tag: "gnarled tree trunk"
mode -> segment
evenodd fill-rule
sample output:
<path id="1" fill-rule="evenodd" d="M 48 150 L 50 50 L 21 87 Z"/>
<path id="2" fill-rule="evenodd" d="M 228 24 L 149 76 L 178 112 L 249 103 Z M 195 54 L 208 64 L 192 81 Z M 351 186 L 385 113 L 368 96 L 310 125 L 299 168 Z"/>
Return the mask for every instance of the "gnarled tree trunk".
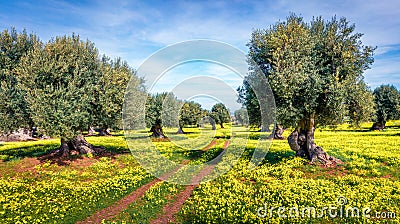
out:
<path id="1" fill-rule="evenodd" d="M 334 166 L 342 163 L 342 161 L 333 157 L 328 155 L 323 149 L 315 144 L 314 139 L 314 113 L 301 120 L 296 130 L 292 132 L 288 138 L 288 142 L 292 150 L 296 151 L 296 156 L 297 156 L 309 159 L 311 163 L 320 162 L 326 166 Z"/>
<path id="2" fill-rule="evenodd" d="M 153 125 L 150 131 L 152 132 L 152 133 L 151 137 L 158 138 L 166 138 L 166 136 L 165 136 L 161 127 L 161 125 L 157 124 L 155 125 Z"/>
<path id="3" fill-rule="evenodd" d="M 216 125 L 215 127 L 216 123 L 215 121 L 210 115 L 209 120 L 209 121 L 212 126 L 212 130 L 216 130 Z"/>
<path id="4" fill-rule="evenodd" d="M 286 139 L 282 136 L 284 131 L 285 130 L 287 129 L 285 129 L 280 125 L 278 125 L 275 127 L 275 131 L 268 137 L 271 139 L 276 139 L 281 140 Z"/>
<path id="5" fill-rule="evenodd" d="M 222 129 L 224 129 L 223 123 L 220 123 L 221 130 Z"/>
<path id="6" fill-rule="evenodd" d="M 103 127 L 101 128 L 100 128 L 99 132 L 99 136 L 111 136 L 112 134 L 110 133 L 110 129 L 107 127 Z"/>
<path id="7" fill-rule="evenodd" d="M 83 135 L 79 135 L 69 140 L 65 139 L 66 138 L 61 138 L 61 145 L 59 149 L 52 153 L 55 155 L 59 155 L 63 157 L 67 157 L 74 151 L 78 154 L 89 154 L 87 153 L 96 154 L 100 154 L 105 151 L 105 147 L 96 147 L 86 141 Z"/>
<path id="8" fill-rule="evenodd" d="M 379 130 L 379 131 L 383 130 L 386 126 L 386 121 L 379 121 L 381 122 L 377 122 L 373 123 L 373 127 L 372 125 L 371 130 Z"/>

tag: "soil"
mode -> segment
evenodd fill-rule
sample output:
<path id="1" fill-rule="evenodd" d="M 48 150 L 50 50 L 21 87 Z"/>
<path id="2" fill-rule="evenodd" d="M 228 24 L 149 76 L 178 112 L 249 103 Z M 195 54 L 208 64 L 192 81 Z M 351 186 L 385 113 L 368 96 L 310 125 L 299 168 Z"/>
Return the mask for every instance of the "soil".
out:
<path id="1" fill-rule="evenodd" d="M 176 195 L 175 200 L 169 203 L 163 207 L 162 211 L 157 218 L 151 221 L 152 224 L 169 223 L 175 223 L 176 221 L 175 217 L 174 217 L 182 208 L 186 200 L 191 196 L 193 191 L 199 186 L 199 182 L 206 176 L 210 174 L 213 170 L 215 166 L 216 165 L 210 165 L 212 166 L 207 166 L 202 170 L 201 170 L 199 174 L 193 177 L 192 182 L 196 184 L 188 185 L 185 188 L 185 189 Z M 224 144 L 224 151 L 217 158 L 221 159 L 222 155 L 229 144 L 229 140 L 226 140 Z M 207 150 L 212 147 L 210 145 Z"/>
<path id="2" fill-rule="evenodd" d="M 122 199 L 110 206 L 95 213 L 84 220 L 76 223 L 100 223 L 104 220 L 109 220 L 115 217 L 128 207 L 132 203 L 141 199 L 144 195 L 152 186 L 161 181 L 167 179 L 179 170 L 180 166 L 173 171 L 159 178 L 157 178 L 146 184 L 140 187 L 133 192 L 126 196 Z M 151 223 L 163 223 L 174 222 L 175 220 L 173 216 L 181 209 L 184 203 L 191 195 L 194 189 L 197 188 L 198 184 L 191 185 L 187 185 L 184 190 L 174 197 L 170 196 L 169 197 L 175 200 L 168 204 L 163 208 L 163 212 Z M 202 170 L 201 170 L 199 174 L 194 177 L 191 182 L 198 183 L 206 176 L 211 173 L 215 165 L 211 166 L 208 166 Z M 217 141 L 213 140 L 207 147 L 202 150 L 205 152 L 215 145 Z M 224 150 L 228 147 L 229 140 L 227 140 L 224 145 Z M 185 160 L 180 164 L 184 165 L 186 164 L 191 160 Z"/>

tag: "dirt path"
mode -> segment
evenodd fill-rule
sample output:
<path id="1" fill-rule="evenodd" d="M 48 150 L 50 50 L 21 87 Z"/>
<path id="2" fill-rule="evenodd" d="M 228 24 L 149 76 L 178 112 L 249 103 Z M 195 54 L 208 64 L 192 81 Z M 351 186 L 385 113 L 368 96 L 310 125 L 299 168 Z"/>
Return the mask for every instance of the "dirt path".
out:
<path id="1" fill-rule="evenodd" d="M 184 203 L 191 195 L 193 191 L 197 188 L 199 184 L 198 184 L 203 178 L 211 173 L 215 166 L 221 158 L 229 144 L 229 140 L 226 140 L 224 144 L 224 150 L 216 159 L 215 165 L 207 166 L 202 170 L 201 170 L 199 174 L 193 177 L 192 182 L 197 183 L 192 185 L 187 185 L 183 191 L 182 191 L 175 197 L 176 199 L 163 207 L 162 211 L 157 218 L 151 221 L 152 224 L 169 223 L 175 223 L 175 220 L 174 215 L 178 213 L 181 209 L 182 208 Z"/>
<path id="2" fill-rule="evenodd" d="M 150 182 L 140 187 L 128 195 L 123 198 L 112 205 L 108 207 L 98 211 L 85 219 L 85 220 L 77 222 L 77 224 L 86 223 L 100 223 L 104 220 L 108 220 L 113 218 L 122 212 L 123 210 L 127 209 L 130 204 L 138 200 L 143 197 L 147 190 L 149 190 L 152 186 L 161 181 L 167 179 L 180 169 L 180 166 L 173 171 L 153 180 Z M 207 147 L 203 149 L 204 153 L 217 143 L 214 139 Z M 186 164 L 191 160 L 186 160 L 181 163 L 182 166 Z M 182 203 L 183 204 L 184 200 Z"/>

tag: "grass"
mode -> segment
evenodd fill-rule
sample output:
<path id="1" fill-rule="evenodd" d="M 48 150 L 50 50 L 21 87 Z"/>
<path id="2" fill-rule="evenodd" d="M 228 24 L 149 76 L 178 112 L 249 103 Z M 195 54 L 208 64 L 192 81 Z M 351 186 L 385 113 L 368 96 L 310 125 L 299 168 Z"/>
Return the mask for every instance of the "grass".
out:
<path id="1" fill-rule="evenodd" d="M 400 186 L 399 176 L 400 164 L 400 146 L 399 129 L 394 125 L 383 131 L 366 131 L 365 126 L 370 128 L 370 124 L 366 124 L 363 129 L 356 130 L 345 126 L 339 126 L 334 130 L 326 128 L 317 130 L 315 134 L 316 143 L 324 148 L 327 153 L 343 160 L 346 163 L 335 168 L 326 168 L 316 165 L 305 165 L 307 161 L 293 157 L 294 153 L 289 147 L 286 141 L 274 141 L 262 165 L 253 170 L 248 169 L 249 158 L 255 146 L 255 141 L 251 140 L 241 160 L 226 174 L 210 182 L 202 184 L 187 202 L 179 215 L 181 222 L 194 223 L 231 223 L 258 223 L 262 222 L 275 223 L 367 223 L 377 222 L 386 223 L 396 223 L 400 222 L 399 215 L 400 195 L 398 190 Z M 268 211 L 265 218 L 257 215 L 257 210 L 264 207 L 270 208 L 299 209 L 306 207 L 314 207 L 318 210 L 326 206 L 338 206 L 336 200 L 341 196 L 346 198 L 349 202 L 343 207 L 346 209 L 355 207 L 362 208 L 371 208 L 371 218 L 345 217 L 337 217 L 333 219 L 326 214 L 320 218 L 316 217 L 288 217 L 288 212 L 286 218 L 280 218 L 277 211 L 272 212 L 272 216 Z M 393 219 L 377 218 L 376 214 L 383 214 L 395 213 L 397 218 Z M 290 134 L 290 129 L 284 135 Z"/>
<path id="2" fill-rule="evenodd" d="M 205 145 L 195 142 L 200 135 L 207 139 L 207 133 L 202 133 L 196 128 L 185 128 L 184 131 L 189 132 L 186 139 L 153 142 L 162 155 L 178 163 L 189 160 L 191 164 L 200 164 L 214 158 L 222 151 L 225 140 L 230 140 L 229 152 L 238 147 L 246 146 L 245 151 L 232 169 L 226 168 L 224 163 L 217 169 L 227 169 L 226 173 L 215 179 L 200 185 L 186 203 L 177 218 L 179 222 L 194 223 L 258 223 L 262 222 L 275 223 L 373 223 L 400 222 L 400 172 L 400 121 L 390 121 L 385 131 L 368 131 L 372 124 L 364 124 L 359 130 L 342 124 L 334 129 L 328 127 L 317 129 L 315 136 L 316 143 L 329 154 L 340 159 L 346 163 L 335 168 L 326 168 L 316 165 L 305 165 L 307 161 L 295 158 L 286 141 L 274 141 L 261 165 L 253 169 L 249 169 L 249 161 L 256 146 L 259 133 L 237 126 L 232 133 L 229 126 L 222 130 L 217 128 L 217 144 L 205 152 L 199 150 Z M 123 135 L 121 133 L 110 137 L 86 137 L 92 144 L 106 147 L 112 153 L 112 157 L 93 157 L 81 156 L 73 157 L 64 165 L 54 164 L 49 161 L 40 161 L 35 158 L 59 147 L 59 139 L 24 142 L 6 142 L 0 144 L 0 190 L 0 223 L 26 222 L 31 223 L 73 223 L 82 219 L 100 209 L 108 206 L 154 178 L 142 168 L 131 154 Z M 182 190 L 182 186 L 165 182 L 161 182 L 151 187 L 142 199 L 132 204 L 123 212 L 110 222 L 147 223 L 161 212 L 164 205 L 171 201 L 178 192 Z M 280 207 L 289 208 L 294 207 L 299 209 L 312 206 L 318 209 L 331 205 L 337 205 L 336 201 L 341 195 L 349 201 L 344 207 L 371 208 L 372 218 L 340 217 L 333 219 L 326 215 L 320 218 L 307 217 L 279 218 L 277 210 L 263 218 L 257 215 L 257 210 L 261 207 L 276 208 Z M 376 212 L 395 212 L 398 217 L 394 219 L 375 218 Z M 137 148 L 147 147 L 138 143 Z M 291 130 L 286 130 L 285 135 L 289 135 Z M 167 129 L 166 134 L 175 131 Z"/>
<path id="3" fill-rule="evenodd" d="M 184 188 L 185 187 L 181 185 L 171 184 L 167 182 L 158 182 L 148 190 L 144 196 L 139 200 L 129 205 L 129 207 L 122 212 L 116 217 L 104 223 L 144 223 L 150 223 L 151 220 L 157 217 L 158 214 L 163 212 L 162 209 L 167 203 L 172 201 L 174 198 L 173 196 L 180 192 Z"/>

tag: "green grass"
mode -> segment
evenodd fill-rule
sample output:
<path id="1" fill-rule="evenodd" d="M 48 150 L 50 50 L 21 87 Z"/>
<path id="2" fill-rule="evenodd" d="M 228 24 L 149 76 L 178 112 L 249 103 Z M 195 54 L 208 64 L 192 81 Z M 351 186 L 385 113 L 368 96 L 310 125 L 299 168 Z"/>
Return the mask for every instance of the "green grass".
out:
<path id="1" fill-rule="evenodd" d="M 249 156 L 254 148 L 255 141 L 251 141 L 247 151 L 237 165 L 226 174 L 212 181 L 201 185 L 187 202 L 179 215 L 181 222 L 194 223 L 258 223 L 262 222 L 277 223 L 359 223 L 379 222 L 384 223 L 390 222 L 398 223 L 400 211 L 400 183 L 399 179 L 400 161 L 400 131 L 396 126 L 380 132 L 376 131 L 354 130 L 347 127 L 339 127 L 335 130 L 326 129 L 318 130 L 315 135 L 316 143 L 321 146 L 330 154 L 344 161 L 346 163 L 336 168 L 326 168 L 316 165 L 308 165 L 304 159 L 293 158 L 294 154 L 290 149 L 286 141 L 274 141 L 262 165 L 251 171 L 248 168 Z M 326 206 L 337 205 L 336 199 L 341 196 L 347 197 L 348 203 L 345 207 L 371 208 L 371 213 L 375 216 L 377 212 L 395 212 L 397 219 L 386 219 L 346 217 L 332 219 L 326 214 L 320 218 L 299 217 L 295 218 L 280 218 L 274 209 L 271 217 L 269 211 L 265 218 L 257 216 L 257 210 L 261 207 L 275 208 L 282 207 L 286 209 L 294 208 L 314 207 L 318 210 Z M 284 135 L 291 134 L 289 130 Z"/>
<path id="2" fill-rule="evenodd" d="M 149 189 L 143 197 L 139 200 L 129 205 L 129 207 L 123 211 L 116 217 L 111 220 L 106 221 L 105 223 L 150 223 L 151 220 L 157 218 L 158 213 L 163 213 L 162 208 L 168 203 L 174 200 L 174 196 L 181 191 L 184 187 L 183 185 L 179 185 L 173 184 L 166 182 L 158 182 Z"/>
<path id="3" fill-rule="evenodd" d="M 60 139 L 52 139 L 50 140 L 43 140 L 23 142 L 5 142 L 0 145 L 0 160 L 6 161 L 14 159 L 18 159 L 22 157 L 35 157 L 43 155 L 50 151 L 58 148 L 60 144 Z"/>
<path id="4" fill-rule="evenodd" d="M 194 147 L 187 147 L 195 143 L 197 137 L 210 134 L 201 132 L 196 128 L 185 128 L 188 138 L 177 141 L 161 141 L 153 142 L 162 155 L 178 163 L 189 159 L 191 164 L 201 164 L 214 158 L 222 151 L 224 142 L 230 140 L 228 151 L 247 144 L 246 149 L 236 165 L 222 176 L 200 185 L 194 192 L 177 216 L 178 222 L 191 223 L 261 223 L 358 223 L 387 222 L 400 223 L 400 134 L 400 121 L 389 121 L 385 131 L 368 131 L 372 123 L 364 124 L 359 130 L 342 124 L 334 129 L 328 127 L 319 129 L 315 133 L 315 142 L 329 154 L 340 159 L 346 163 L 335 168 L 326 168 L 316 165 L 310 165 L 303 159 L 295 158 L 286 141 L 274 141 L 262 164 L 253 170 L 249 170 L 249 162 L 260 133 L 236 126 L 232 134 L 229 124 L 225 129 L 217 129 L 217 144 L 206 152 Z M 76 156 L 71 158 L 71 165 L 63 165 L 53 164 L 49 161 L 41 161 L 31 169 L 22 169 L 35 158 L 59 147 L 59 139 L 12 143 L 8 142 L 0 144 L 0 173 L 0 223 L 14 223 L 18 221 L 32 223 L 73 223 L 84 218 L 98 210 L 108 206 L 154 178 L 143 169 L 132 155 L 122 134 L 110 137 L 86 137 L 91 144 L 107 147 L 108 152 L 114 152 L 112 157 L 98 157 Z M 358 218 L 354 217 L 333 219 L 326 215 L 320 218 L 279 218 L 275 209 L 272 217 L 257 217 L 257 211 L 261 206 L 274 207 L 295 208 L 314 207 L 318 209 L 337 204 L 336 200 L 340 195 L 348 199 L 347 207 L 371 208 L 371 212 L 375 217 L 375 212 L 396 212 L 396 219 Z M 142 199 L 132 204 L 123 212 L 110 222 L 146 223 L 155 218 L 183 187 L 165 182 L 161 182 L 148 190 Z M 226 169 L 225 163 L 221 163 L 219 170 Z M 286 130 L 284 135 L 289 136 L 291 130 Z M 137 148 L 146 147 L 140 143 Z M 166 133 L 175 131 L 166 129 Z M 80 162 L 89 164 L 80 166 Z M 250 139 L 246 144 L 246 137 Z"/>

